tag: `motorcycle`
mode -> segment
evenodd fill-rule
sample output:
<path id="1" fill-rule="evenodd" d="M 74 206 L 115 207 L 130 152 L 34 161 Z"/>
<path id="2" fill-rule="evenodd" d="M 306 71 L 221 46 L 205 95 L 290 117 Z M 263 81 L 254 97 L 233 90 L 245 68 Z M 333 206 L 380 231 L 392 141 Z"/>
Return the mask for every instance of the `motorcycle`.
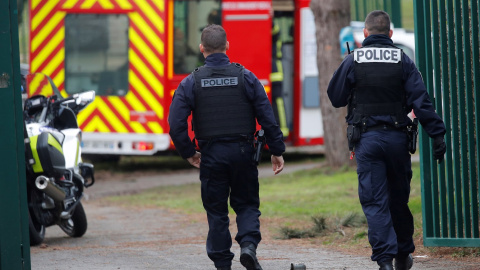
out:
<path id="1" fill-rule="evenodd" d="M 70 237 L 80 237 L 84 235 L 87 229 L 87 218 L 81 201 L 84 189 L 94 185 L 94 168 L 92 164 L 82 162 L 81 153 L 81 143 L 82 133 L 76 118 L 77 114 L 95 99 L 95 91 L 90 91 L 74 94 L 64 99 L 50 77 L 41 73 L 27 74 L 25 82 L 29 93 L 40 93 L 25 100 L 23 109 L 26 158 L 27 199 L 28 203 L 30 244 L 37 245 L 44 241 L 46 227 L 57 225 Z M 48 97 L 41 93 L 51 93 L 55 93 Z"/>

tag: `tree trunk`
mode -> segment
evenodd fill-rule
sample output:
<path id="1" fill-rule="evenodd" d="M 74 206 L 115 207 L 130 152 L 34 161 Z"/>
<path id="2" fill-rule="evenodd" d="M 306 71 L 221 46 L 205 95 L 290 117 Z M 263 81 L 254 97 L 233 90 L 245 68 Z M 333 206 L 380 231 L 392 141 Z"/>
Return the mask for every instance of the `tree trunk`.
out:
<path id="1" fill-rule="evenodd" d="M 319 77 L 320 103 L 323 122 L 324 132 L 325 156 L 330 166 L 337 167 L 345 165 L 353 166 L 354 162 L 349 160 L 349 153 L 346 135 L 346 128 L 345 117 L 347 113 L 346 107 L 338 109 L 333 107 L 327 95 L 327 88 L 331 77 L 340 64 L 342 60 L 340 53 L 339 33 L 342 28 L 350 24 L 350 0 L 311 0 L 310 6 L 313 12 L 315 18 L 317 49 L 317 61 Z"/>

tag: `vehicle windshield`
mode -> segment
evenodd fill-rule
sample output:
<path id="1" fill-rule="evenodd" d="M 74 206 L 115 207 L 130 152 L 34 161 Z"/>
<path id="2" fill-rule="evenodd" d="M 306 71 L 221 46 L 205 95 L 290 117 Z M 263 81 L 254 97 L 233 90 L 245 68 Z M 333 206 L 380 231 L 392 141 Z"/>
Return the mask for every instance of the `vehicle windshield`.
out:
<path id="1" fill-rule="evenodd" d="M 65 21 L 65 89 L 69 95 L 92 89 L 95 89 L 97 95 L 109 95 L 123 96 L 127 94 L 128 90 L 128 74 L 129 62 L 128 58 L 129 40 L 128 36 L 129 20 L 127 14 L 67 14 Z"/>
<path id="2" fill-rule="evenodd" d="M 191 73 L 195 68 L 204 64 L 204 55 L 200 53 L 199 48 L 200 39 L 202 30 L 209 24 L 216 24 L 221 25 L 222 21 L 221 12 L 221 1 L 217 0 L 207 0 L 197 1 L 186 0 L 182 1 L 175 1 L 174 8 L 174 27 L 173 31 L 174 37 L 173 65 L 174 73 L 179 74 Z"/>

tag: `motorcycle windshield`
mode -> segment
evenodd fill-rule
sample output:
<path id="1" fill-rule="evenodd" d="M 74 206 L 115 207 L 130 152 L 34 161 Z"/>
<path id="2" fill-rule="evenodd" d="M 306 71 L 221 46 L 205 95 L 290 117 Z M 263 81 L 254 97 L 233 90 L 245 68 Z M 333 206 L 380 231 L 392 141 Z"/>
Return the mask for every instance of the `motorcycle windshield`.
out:
<path id="1" fill-rule="evenodd" d="M 56 95 L 60 99 L 62 99 L 60 92 L 51 79 L 51 78 L 44 74 L 40 73 L 34 73 L 26 75 L 26 81 L 25 79 L 26 87 L 26 92 L 29 98 L 30 97 L 37 95 L 49 96 Z"/>

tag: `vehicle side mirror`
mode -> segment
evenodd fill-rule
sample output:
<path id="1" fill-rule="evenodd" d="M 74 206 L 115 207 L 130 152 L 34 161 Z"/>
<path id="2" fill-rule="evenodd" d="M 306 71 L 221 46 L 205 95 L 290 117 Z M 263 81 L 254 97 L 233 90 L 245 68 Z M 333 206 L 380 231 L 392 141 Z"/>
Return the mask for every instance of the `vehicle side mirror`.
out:
<path id="1" fill-rule="evenodd" d="M 94 90 L 90 90 L 90 91 L 83 92 L 78 94 L 77 98 L 76 96 L 76 101 L 77 105 L 85 105 L 91 103 L 95 98 L 95 92 Z"/>

